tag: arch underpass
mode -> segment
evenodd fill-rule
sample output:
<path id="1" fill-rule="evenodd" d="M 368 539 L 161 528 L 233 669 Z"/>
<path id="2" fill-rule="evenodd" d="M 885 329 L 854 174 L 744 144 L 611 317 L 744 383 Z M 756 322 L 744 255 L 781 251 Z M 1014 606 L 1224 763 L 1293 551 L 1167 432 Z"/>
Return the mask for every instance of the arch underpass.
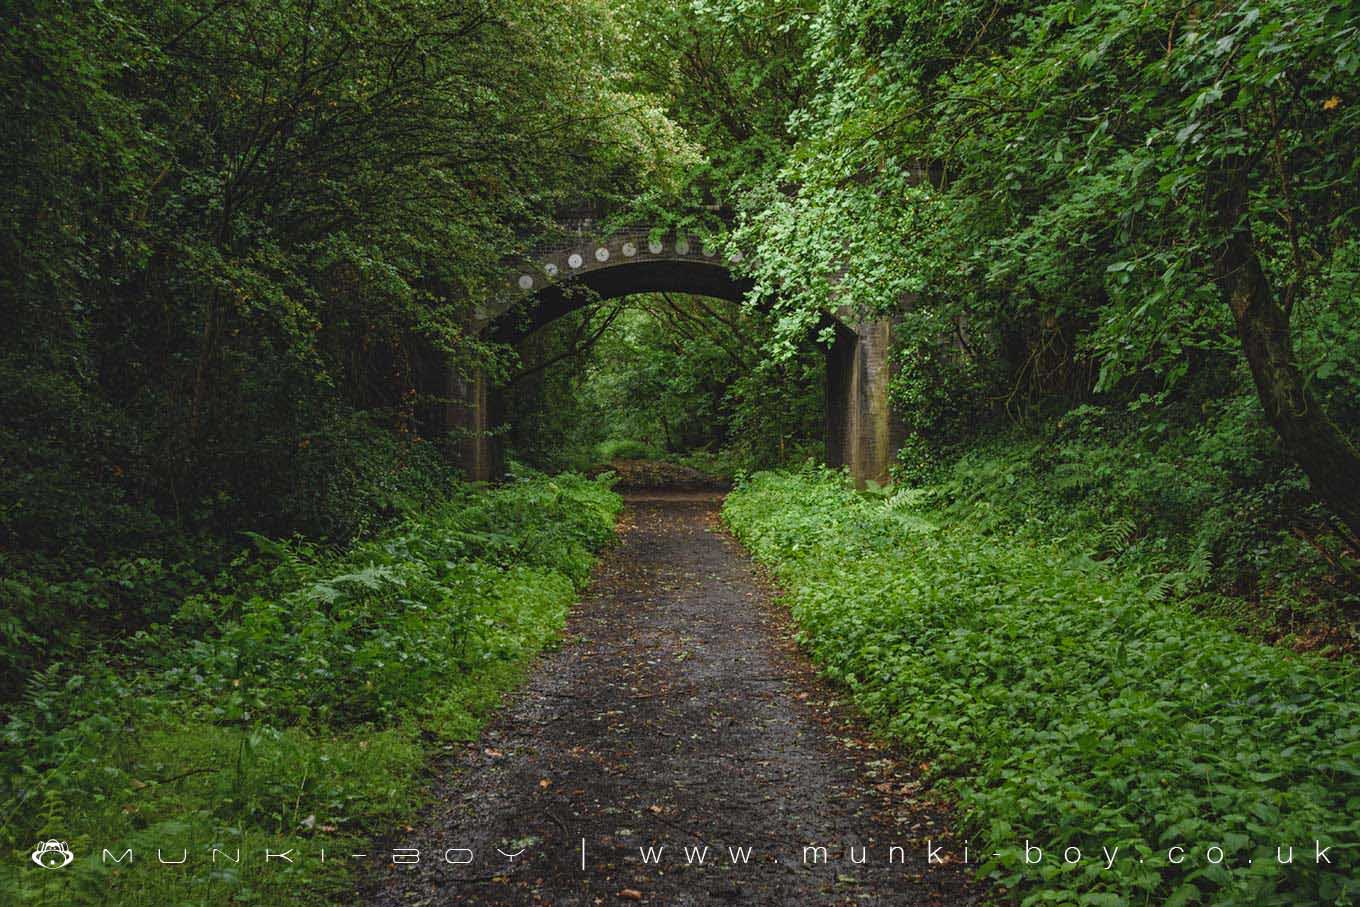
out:
<path id="1" fill-rule="evenodd" d="M 593 221 L 580 221 L 562 242 L 537 249 L 509 271 L 504 292 L 476 310 L 472 330 L 511 343 L 593 300 L 653 292 L 672 292 L 708 296 L 739 303 L 753 284 L 730 267 L 737 263 L 696 235 L 671 233 L 655 239 L 648 227 L 636 227 L 601 235 Z M 889 465 L 904 435 L 900 420 L 893 417 L 888 398 L 892 325 L 889 319 L 860 319 L 845 307 L 835 317 L 834 341 L 826 352 L 826 461 L 833 466 L 847 466 L 858 483 L 887 481 Z M 471 480 L 488 481 L 504 472 L 497 428 L 502 422 L 504 389 L 494 386 L 483 373 L 465 379 L 451 374 L 446 382 L 445 428 L 461 435 L 461 461 Z"/>

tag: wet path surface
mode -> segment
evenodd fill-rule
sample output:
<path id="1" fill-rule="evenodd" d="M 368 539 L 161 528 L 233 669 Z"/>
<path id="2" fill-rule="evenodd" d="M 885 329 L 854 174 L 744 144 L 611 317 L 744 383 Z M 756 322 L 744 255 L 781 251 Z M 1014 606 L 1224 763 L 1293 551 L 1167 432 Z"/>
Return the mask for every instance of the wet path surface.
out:
<path id="1" fill-rule="evenodd" d="M 446 904 L 537 905 L 659 904 L 860 905 L 967 904 L 973 900 L 958 862 L 963 844 L 942 837 L 940 816 L 921 806 L 909 763 L 876 747 L 791 642 L 791 627 L 751 562 L 717 522 L 718 495 L 691 493 L 631 498 L 620 527 L 620 543 L 604 555 L 592 586 L 572 613 L 563 645 L 539 659 L 527 683 L 476 743 L 437 768 L 436 804 L 418 825 L 388 846 L 420 848 L 419 865 L 387 865 L 366 895 L 367 902 L 385 907 Z M 950 863 L 927 864 L 926 840 L 933 841 Z"/>

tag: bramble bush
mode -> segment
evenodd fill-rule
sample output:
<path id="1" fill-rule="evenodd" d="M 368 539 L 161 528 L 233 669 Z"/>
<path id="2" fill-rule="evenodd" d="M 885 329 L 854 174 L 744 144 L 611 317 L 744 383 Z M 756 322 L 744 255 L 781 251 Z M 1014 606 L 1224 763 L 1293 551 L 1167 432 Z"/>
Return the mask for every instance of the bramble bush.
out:
<path id="1" fill-rule="evenodd" d="M 31 675 L 5 719 L 0 760 L 0 840 L 11 855 L 0 872 L 0 890 L 6 903 L 124 904 L 313 903 L 342 890 L 347 878 L 340 864 L 307 859 L 322 847 L 340 849 L 414 810 L 427 747 L 470 738 L 531 655 L 554 639 L 598 549 L 609 540 L 621 502 L 604 481 L 524 473 L 492 492 L 456 488 L 450 500 L 340 554 L 301 540 L 279 541 L 256 535 L 257 556 L 240 559 L 233 571 L 240 589 L 217 588 L 188 595 L 167 620 Z M 189 874 L 100 865 L 98 849 L 115 844 L 148 853 L 159 847 L 205 859 L 210 848 L 298 848 L 304 857 L 297 865 L 260 871 L 256 860 Z M 29 848 L 50 836 L 67 841 L 79 857 L 68 873 L 23 873 Z"/>
<path id="2" fill-rule="evenodd" d="M 930 487 L 864 495 L 829 470 L 809 469 L 801 473 L 760 473 L 741 484 L 724 505 L 724 518 L 755 556 L 772 567 L 785 589 L 803 641 L 822 665 L 887 732 L 930 760 L 930 776 L 960 800 L 976 852 L 1001 852 L 978 869 L 1027 904 L 1342 904 L 1360 894 L 1354 870 L 1354 842 L 1360 834 L 1360 675 L 1348 662 L 1331 662 L 1254 642 L 1166 597 L 1161 583 L 1092 559 L 1097 538 L 1069 538 L 1061 546 L 953 521 L 931 505 Z M 1027 867 L 1020 850 L 1027 839 L 1045 848 L 1045 860 Z M 1055 849 L 1079 846 L 1086 859 L 1065 867 Z M 1334 845 L 1331 865 L 1313 865 L 1318 841 Z M 1212 866 L 1204 856 L 1209 845 L 1223 848 L 1224 864 Z M 1106 871 L 1100 848 L 1120 848 L 1113 870 Z M 1276 846 L 1296 848 L 1293 864 L 1277 863 Z M 1185 864 L 1169 865 L 1168 848 L 1185 846 Z"/>

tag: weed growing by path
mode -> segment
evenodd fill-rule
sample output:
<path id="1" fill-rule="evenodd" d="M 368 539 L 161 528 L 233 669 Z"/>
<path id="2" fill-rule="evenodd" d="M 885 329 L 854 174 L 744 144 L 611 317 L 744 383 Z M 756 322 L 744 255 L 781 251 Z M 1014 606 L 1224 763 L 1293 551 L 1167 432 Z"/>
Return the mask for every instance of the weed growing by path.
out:
<path id="1" fill-rule="evenodd" d="M 573 476 L 528 476 L 491 492 L 469 492 L 341 555 L 305 543 L 255 539 L 261 556 L 238 567 L 244 593 L 191 596 L 171 619 L 78 662 L 58 662 L 31 679 L 3 725 L 0 897 L 6 903 L 133 905 L 316 903 L 347 888 L 350 870 L 336 856 L 363 849 L 364 838 L 411 814 L 420 799 L 418 772 L 434 747 L 470 738 L 531 656 L 555 637 L 598 549 L 609 540 L 621 501 L 605 484 Z M 31 867 L 27 852 L 47 838 L 65 840 L 79 859 L 60 872 Z M 134 850 L 132 861 L 110 865 L 100 860 L 102 848 Z M 264 849 L 291 851 L 294 863 L 261 861 Z M 171 861 L 186 857 L 186 866 L 157 865 L 157 848 Z M 213 847 L 242 861 L 210 860 Z"/>
<path id="2" fill-rule="evenodd" d="M 775 568 L 806 643 L 827 672 L 850 687 L 856 700 L 886 731 L 930 760 L 929 773 L 960 800 L 975 853 L 1002 852 L 978 868 L 1028 904 L 1333 904 L 1357 897 L 1356 844 L 1360 839 L 1360 677 L 1354 667 L 1259 644 L 1164 597 L 1164 589 L 1091 560 L 1090 551 L 1049 545 L 942 521 L 917 488 L 886 496 L 857 494 L 834 472 L 758 473 L 728 497 L 723 517 L 757 558 Z M 1045 849 L 1044 861 L 1026 866 L 1021 848 L 1027 839 Z M 1060 851 L 1079 846 L 1086 859 L 1065 866 Z M 1332 845 L 1329 864 L 1315 862 L 1317 841 Z M 1296 860 L 1282 866 L 1276 849 L 1293 845 Z M 1107 870 L 1101 849 L 1117 849 L 1119 858 Z"/>

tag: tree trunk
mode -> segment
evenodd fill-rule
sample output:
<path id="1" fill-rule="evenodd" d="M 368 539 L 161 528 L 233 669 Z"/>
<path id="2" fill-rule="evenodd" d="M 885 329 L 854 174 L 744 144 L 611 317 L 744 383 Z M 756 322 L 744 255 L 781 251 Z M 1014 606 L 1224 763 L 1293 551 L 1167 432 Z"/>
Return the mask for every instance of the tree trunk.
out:
<path id="1" fill-rule="evenodd" d="M 1308 477 L 1315 493 L 1342 520 L 1354 540 L 1360 539 L 1360 451 L 1332 421 L 1307 386 L 1293 358 L 1289 314 L 1275 297 L 1257 255 L 1248 214 L 1248 185 L 1246 164 L 1241 159 L 1226 161 L 1224 168 L 1209 175 L 1210 199 L 1222 240 L 1214 259 L 1217 286 L 1234 317 L 1242 347 L 1268 420 L 1278 433 L 1286 449 Z"/>

